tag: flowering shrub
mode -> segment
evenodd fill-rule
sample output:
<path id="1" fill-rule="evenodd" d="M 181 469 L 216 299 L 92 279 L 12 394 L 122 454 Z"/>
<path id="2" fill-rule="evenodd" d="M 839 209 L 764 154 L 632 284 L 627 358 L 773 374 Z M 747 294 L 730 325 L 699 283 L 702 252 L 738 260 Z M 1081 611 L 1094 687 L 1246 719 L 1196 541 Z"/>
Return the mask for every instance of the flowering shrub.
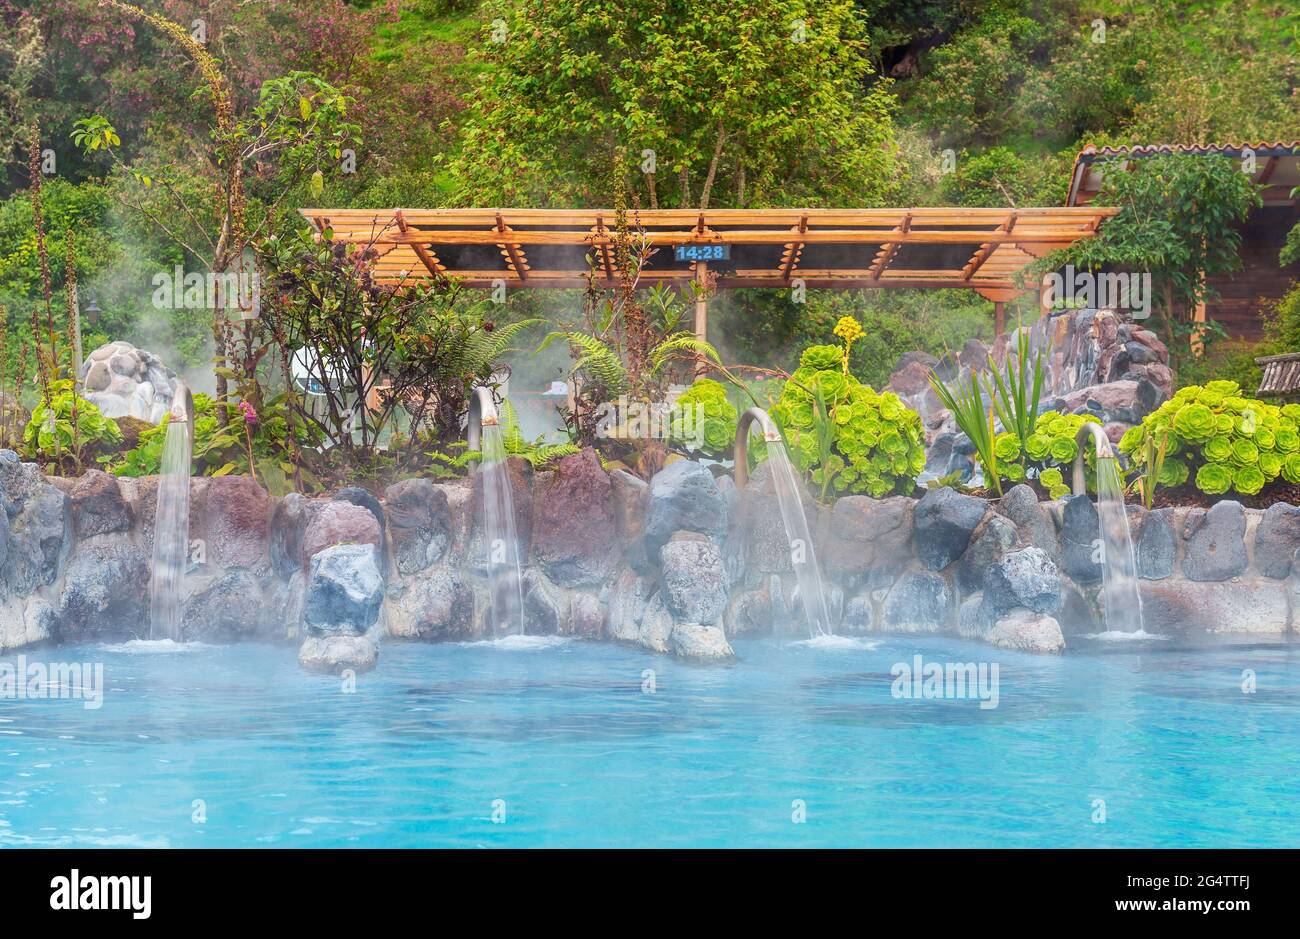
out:
<path id="1" fill-rule="evenodd" d="M 893 392 L 879 393 L 843 370 L 843 348 L 832 345 L 811 346 L 801 355 L 800 366 L 786 383 L 770 414 L 783 431 L 793 465 L 808 473 L 825 498 L 828 493 L 864 493 L 878 498 L 894 492 L 911 492 L 915 475 L 925 468 L 924 434 L 920 416 L 905 406 Z"/>
<path id="2" fill-rule="evenodd" d="M 1212 381 L 1202 386 L 1186 386 L 1137 426 L 1129 430 L 1120 441 L 1119 450 L 1126 455 L 1138 452 L 1148 439 L 1164 440 L 1166 456 L 1156 484 L 1175 487 L 1191 479 L 1199 490 L 1208 495 L 1223 495 L 1231 490 L 1244 495 L 1254 495 L 1279 476 L 1289 482 L 1300 483 L 1300 405 L 1290 404 L 1281 407 L 1243 396 L 1239 385 L 1232 381 Z"/>

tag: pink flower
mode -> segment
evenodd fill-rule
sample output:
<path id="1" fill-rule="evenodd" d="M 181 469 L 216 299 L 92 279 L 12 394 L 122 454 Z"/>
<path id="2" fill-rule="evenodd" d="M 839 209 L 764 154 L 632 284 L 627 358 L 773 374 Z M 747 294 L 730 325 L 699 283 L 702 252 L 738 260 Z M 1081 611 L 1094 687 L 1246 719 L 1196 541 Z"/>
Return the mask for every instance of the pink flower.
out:
<path id="1" fill-rule="evenodd" d="M 244 417 L 246 423 L 251 426 L 256 425 L 259 419 L 257 413 L 252 405 L 246 401 L 240 401 L 239 407 Z"/>

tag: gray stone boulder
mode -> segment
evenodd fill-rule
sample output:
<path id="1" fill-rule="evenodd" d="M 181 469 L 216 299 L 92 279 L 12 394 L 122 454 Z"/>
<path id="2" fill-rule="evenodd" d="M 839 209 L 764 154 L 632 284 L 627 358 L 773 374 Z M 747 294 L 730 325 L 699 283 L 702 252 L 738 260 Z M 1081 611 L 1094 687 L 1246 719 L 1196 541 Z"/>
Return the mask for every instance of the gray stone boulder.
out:
<path id="1" fill-rule="evenodd" d="M 1151 511 L 1146 515 L 1135 543 L 1137 570 L 1139 577 L 1149 580 L 1159 580 L 1172 576 L 1177 556 L 1177 541 L 1172 521 L 1172 509 L 1165 508 Z"/>
<path id="2" fill-rule="evenodd" d="M 5 575 L 9 587 L 20 596 L 28 595 L 38 587 L 53 584 L 61 573 L 70 551 L 73 539 L 70 503 L 66 495 L 56 487 L 42 482 L 28 494 L 16 516 L 11 516 Z"/>
<path id="3" fill-rule="evenodd" d="M 235 570 L 225 574 L 190 596 L 185 602 L 181 619 L 183 638 L 189 641 L 216 642 L 227 642 L 256 635 L 267 624 L 266 605 L 257 579 L 247 570 Z"/>
<path id="4" fill-rule="evenodd" d="M 332 635 L 328 636 L 308 636 L 299 649 L 299 664 L 308 670 L 330 674 L 338 674 L 348 671 L 360 673 L 372 670 L 377 663 L 379 649 L 377 639 L 371 635 Z"/>
<path id="5" fill-rule="evenodd" d="M 569 616 L 560 624 L 559 633 L 588 640 L 598 640 L 603 638 L 605 621 L 607 613 L 600 599 L 595 595 L 580 591 L 572 591 L 570 597 Z"/>
<path id="6" fill-rule="evenodd" d="M 1205 633 L 1231 635 L 1281 635 L 1287 631 L 1290 617 L 1287 584 L 1271 580 L 1244 579 L 1229 586 L 1213 581 L 1198 582 L 1172 577 L 1162 581 L 1139 581 L 1145 631 L 1159 634 L 1176 635 Z"/>
<path id="7" fill-rule="evenodd" d="M 730 636 L 758 635 L 770 632 L 773 625 L 772 607 L 770 595 L 765 586 L 735 593 L 728 605 L 724 620 L 726 633 Z"/>
<path id="8" fill-rule="evenodd" d="M 605 634 L 612 639 L 633 643 L 639 639 L 641 621 L 650 598 L 656 590 L 656 582 L 652 578 L 638 574 L 635 569 L 625 568 L 606 590 L 606 625 Z"/>
<path id="9" fill-rule="evenodd" d="M 96 536 L 79 543 L 70 558 L 63 579 L 63 588 L 59 601 L 58 612 L 63 638 L 114 635 L 147 634 L 149 626 L 149 563 L 143 550 L 137 542 L 114 534 Z"/>
<path id="10" fill-rule="evenodd" d="M 727 605 L 729 590 L 721 548 L 712 541 L 675 537 L 662 547 L 659 553 L 663 603 L 678 623 L 714 624 L 720 621 Z"/>
<path id="11" fill-rule="evenodd" d="M 936 632 L 947 629 L 952 620 L 954 602 L 952 592 L 946 580 L 938 574 L 929 572 L 912 572 L 902 576 L 890 589 L 884 601 L 881 619 L 881 630 L 889 632 L 923 633 Z"/>
<path id="12" fill-rule="evenodd" d="M 990 607 L 985 603 L 982 592 L 976 592 L 965 598 L 958 609 L 957 617 L 956 634 L 961 638 L 971 640 L 982 640 L 992 624 Z"/>
<path id="13" fill-rule="evenodd" d="M 709 470 L 700 464 L 689 460 L 678 460 L 654 475 L 650 483 L 649 505 L 647 509 L 644 534 L 647 552 L 651 558 L 658 557 L 659 551 L 674 533 L 683 530 L 701 533 L 720 541 L 725 538 L 729 527 L 729 514 L 727 501 Z"/>
<path id="14" fill-rule="evenodd" d="M 858 635 L 873 632 L 875 625 L 875 610 L 870 596 L 866 594 L 859 594 L 848 599 L 845 604 L 840 624 L 840 631 L 850 635 Z"/>
<path id="15" fill-rule="evenodd" d="M 524 570 L 522 586 L 524 620 L 529 634 L 559 634 L 569 619 L 571 603 L 569 592 L 553 583 L 543 572 L 535 568 Z"/>
<path id="16" fill-rule="evenodd" d="M 476 630 L 474 593 L 468 582 L 456 570 L 438 566 L 418 578 L 398 600 L 392 602 L 387 621 L 388 634 L 396 638 L 428 641 L 467 640 L 478 638 Z"/>
<path id="17" fill-rule="evenodd" d="M 1256 531 L 1254 545 L 1254 567 L 1264 576 L 1276 579 L 1284 579 L 1291 573 L 1296 551 L 1300 546 L 1300 508 L 1286 503 L 1275 503 L 1266 509 Z"/>
<path id="18" fill-rule="evenodd" d="M 941 570 L 957 559 L 966 551 L 973 533 L 984 517 L 988 507 L 984 500 L 959 493 L 948 487 L 936 487 L 928 490 L 916 504 L 914 512 L 914 533 L 917 558 L 931 571 Z"/>
<path id="19" fill-rule="evenodd" d="M 388 521 L 388 532 L 394 562 L 399 573 L 414 574 L 424 570 L 444 557 L 451 545 L 453 538 L 452 515 L 446 492 L 427 479 L 418 477 L 400 481 L 388 487 L 385 493 L 385 504 Z"/>
<path id="20" fill-rule="evenodd" d="M 1191 581 L 1224 581 L 1241 575 L 1247 569 L 1248 559 L 1245 545 L 1246 519 L 1242 505 L 1234 501 L 1223 501 L 1217 503 L 1207 511 L 1197 511 L 1188 515 L 1186 548 L 1183 564 L 1184 575 Z"/>
<path id="21" fill-rule="evenodd" d="M 626 562 L 639 572 L 646 572 L 651 566 L 646 550 L 644 538 L 646 515 L 649 503 L 649 483 L 624 470 L 619 469 L 610 473 L 611 495 L 614 512 L 615 526 Z"/>
<path id="22" fill-rule="evenodd" d="M 373 515 L 368 509 L 346 501 L 326 501 L 312 507 L 302 541 L 302 562 L 309 565 L 316 554 L 328 548 L 337 545 L 371 546 L 377 549 L 382 539 L 380 529 Z"/>
<path id="23" fill-rule="evenodd" d="M 68 493 L 74 533 L 80 538 L 86 538 L 105 533 L 130 531 L 133 521 L 132 513 L 123 496 L 116 477 L 95 469 L 89 469 L 73 483 Z"/>
<path id="24" fill-rule="evenodd" d="M 1020 483 L 1008 490 L 996 505 L 996 511 L 1015 524 L 1022 543 L 1036 545 L 1044 550 L 1055 559 L 1059 555 L 1060 547 L 1056 528 L 1044 506 L 1039 502 L 1038 495 L 1028 484 Z"/>
<path id="25" fill-rule="evenodd" d="M 282 577 L 287 577 L 305 568 L 304 550 L 305 534 L 314 510 L 321 503 L 315 503 L 297 492 L 286 495 L 277 501 L 268 523 L 268 552 L 272 569 Z"/>
<path id="26" fill-rule="evenodd" d="M 955 570 L 957 585 L 963 593 L 971 593 L 982 589 L 986 573 L 993 564 L 1020 544 L 1019 530 L 1010 520 L 998 514 L 990 513 L 973 536 L 970 546 L 958 561 Z"/>
<path id="27" fill-rule="evenodd" d="M 30 645 L 57 640 L 59 636 L 58 612 L 45 600 L 37 595 L 25 599 L 10 597 L 0 603 L 0 653 Z"/>
<path id="28" fill-rule="evenodd" d="M 1040 613 L 1057 614 L 1061 607 L 1061 581 L 1058 569 L 1046 552 L 1034 545 L 1006 554 L 989 565 L 984 575 L 983 592 L 985 600 L 995 615 L 1002 615 L 1014 608 L 1021 607 Z"/>
<path id="29" fill-rule="evenodd" d="M 620 562 L 619 544 L 610 477 L 602 467 L 594 450 L 587 449 L 561 459 L 543 487 L 535 508 L 533 542 L 534 560 L 556 584 L 566 587 L 600 586 Z"/>
<path id="30" fill-rule="evenodd" d="M 652 651 L 663 653 L 670 652 L 670 639 L 674 623 L 672 615 L 664 605 L 662 596 L 660 592 L 654 594 L 648 602 L 642 616 L 637 640 L 638 644 Z"/>
<path id="31" fill-rule="evenodd" d="M 670 645 L 672 653 L 677 657 L 702 662 L 713 662 L 724 661 L 734 658 L 734 653 L 721 628 L 715 626 L 695 624 L 677 624 L 672 629 L 670 636 Z"/>
<path id="32" fill-rule="evenodd" d="M 823 567 L 829 577 L 851 590 L 869 582 L 873 585 L 886 582 L 905 570 L 913 555 L 912 542 L 913 512 L 917 502 L 907 497 L 895 496 L 879 500 L 863 496 L 847 496 L 839 499 L 831 510 L 829 532 L 820 556 Z"/>
<path id="33" fill-rule="evenodd" d="M 312 556 L 304 615 L 306 627 L 311 635 L 362 635 L 376 623 L 384 594 L 384 586 L 376 547 L 371 544 L 340 544 L 325 548 Z"/>
<path id="34" fill-rule="evenodd" d="M 1047 614 L 1027 609 L 1015 609 L 996 619 L 983 637 L 985 641 L 999 648 L 1017 651 L 1044 654 L 1062 652 L 1065 647 L 1065 641 L 1059 624 L 1055 618 Z"/>
<path id="35" fill-rule="evenodd" d="M 1102 567 L 1099 561 L 1100 522 L 1096 508 L 1090 496 L 1086 494 L 1066 497 L 1062 500 L 1062 516 L 1060 566 L 1072 578 L 1082 584 L 1094 584 L 1100 582 L 1102 575 Z"/>
<path id="36" fill-rule="evenodd" d="M 12 520 L 18 516 L 28 500 L 35 492 L 49 483 L 35 463 L 22 463 L 13 450 L 0 450 L 0 501 L 7 516 Z"/>
<path id="37" fill-rule="evenodd" d="M 132 417 L 156 424 L 168 412 L 175 390 L 178 376 L 153 353 L 124 341 L 114 341 L 90 352 L 83 363 L 80 374 L 87 400 L 95 404 L 107 418 Z"/>

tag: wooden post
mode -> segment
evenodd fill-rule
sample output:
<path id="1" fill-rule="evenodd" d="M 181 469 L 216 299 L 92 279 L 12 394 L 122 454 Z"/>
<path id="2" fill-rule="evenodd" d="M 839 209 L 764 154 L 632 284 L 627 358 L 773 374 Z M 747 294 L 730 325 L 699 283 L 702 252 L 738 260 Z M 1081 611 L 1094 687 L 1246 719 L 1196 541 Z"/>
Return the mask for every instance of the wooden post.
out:
<path id="1" fill-rule="evenodd" d="M 1005 330 L 1005 303 L 1002 301 L 995 301 L 994 306 L 995 328 L 995 337 L 1001 335 Z"/>
<path id="2" fill-rule="evenodd" d="M 707 300 L 707 263 L 698 261 L 693 264 L 693 282 L 696 288 L 694 303 L 694 331 L 697 338 L 703 341 L 707 341 L 707 321 L 708 317 Z M 697 363 L 695 372 L 697 376 L 704 374 L 707 369 L 704 362 Z"/>
<path id="3" fill-rule="evenodd" d="M 1040 318 L 1045 318 L 1050 315 L 1052 306 L 1052 281 L 1049 275 L 1044 275 L 1040 285 L 1039 296 Z"/>

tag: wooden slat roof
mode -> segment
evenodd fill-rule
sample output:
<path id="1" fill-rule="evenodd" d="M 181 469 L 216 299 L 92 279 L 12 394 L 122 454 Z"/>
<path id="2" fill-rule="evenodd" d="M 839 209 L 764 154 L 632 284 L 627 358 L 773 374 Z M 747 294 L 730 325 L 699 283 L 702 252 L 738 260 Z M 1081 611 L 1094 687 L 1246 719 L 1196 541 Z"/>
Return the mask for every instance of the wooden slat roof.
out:
<path id="1" fill-rule="evenodd" d="M 1300 185 L 1300 140 L 1250 143 L 1217 143 L 1201 145 L 1157 144 L 1098 148 L 1092 145 L 1084 147 L 1075 158 L 1066 205 L 1072 206 L 1088 204 L 1098 195 L 1104 176 L 1104 163 L 1119 159 L 1126 168 L 1131 161 L 1165 155 L 1219 156 L 1242 160 L 1248 152 L 1254 160 L 1253 182 L 1262 187 L 1261 195 L 1265 205 L 1290 205 L 1296 200 L 1290 195 L 1295 186 Z"/>
<path id="2" fill-rule="evenodd" d="M 642 282 L 681 282 L 692 278 L 692 264 L 674 261 L 673 246 L 724 243 L 731 247 L 731 260 L 708 263 L 720 287 L 784 287 L 799 279 L 810 287 L 950 287 L 974 289 L 993 299 L 1005 299 L 1025 289 L 1015 276 L 1037 257 L 1091 235 L 1114 209 L 1091 206 L 1075 208 L 971 208 L 643 210 L 629 213 L 629 224 L 657 248 L 642 274 Z M 511 288 L 586 287 L 592 255 L 600 275 L 613 284 L 614 272 L 608 257 L 615 220 L 614 210 L 488 208 L 484 209 L 303 209 L 301 214 L 334 240 L 374 245 L 381 254 L 374 273 L 381 282 L 399 284 L 428 278 L 455 277 L 471 287 L 491 287 L 501 280 Z"/>
<path id="3" fill-rule="evenodd" d="M 1256 358 L 1255 363 L 1263 367 L 1263 375 L 1256 394 L 1261 397 L 1293 394 L 1300 391 L 1300 353 L 1289 353 L 1279 355 Z"/>

